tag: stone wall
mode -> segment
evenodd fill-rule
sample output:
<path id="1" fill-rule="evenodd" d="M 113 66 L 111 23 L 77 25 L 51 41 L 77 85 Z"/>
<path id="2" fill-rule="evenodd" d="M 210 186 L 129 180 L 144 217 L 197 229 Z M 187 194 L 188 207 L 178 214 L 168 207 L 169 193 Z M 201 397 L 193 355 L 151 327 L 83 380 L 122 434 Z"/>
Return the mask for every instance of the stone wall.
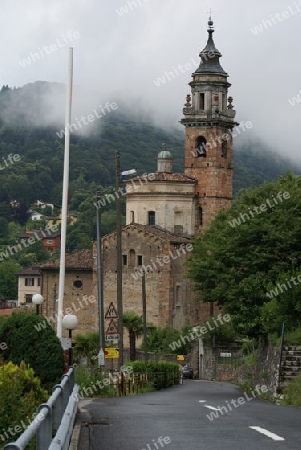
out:
<path id="1" fill-rule="evenodd" d="M 200 351 L 201 355 L 199 361 L 199 350 L 198 343 L 196 343 L 193 350 L 189 356 L 188 360 L 194 369 L 195 377 L 200 379 L 212 381 L 224 381 L 238 383 L 242 385 L 253 387 L 257 385 L 266 385 L 271 395 L 275 396 L 278 388 L 278 384 L 280 348 L 271 346 L 261 345 L 257 352 L 255 364 L 249 365 L 244 364 L 245 358 L 239 347 L 205 347 Z"/>

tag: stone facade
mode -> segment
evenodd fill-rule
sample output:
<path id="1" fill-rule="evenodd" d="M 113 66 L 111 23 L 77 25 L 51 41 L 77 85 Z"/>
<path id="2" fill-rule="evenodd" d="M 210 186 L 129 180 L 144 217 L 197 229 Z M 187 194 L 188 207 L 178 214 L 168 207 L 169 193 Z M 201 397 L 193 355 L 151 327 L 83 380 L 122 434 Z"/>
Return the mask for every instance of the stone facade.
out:
<path id="1" fill-rule="evenodd" d="M 123 311 L 134 310 L 138 315 L 142 315 L 142 270 L 146 272 L 147 322 L 159 326 L 168 325 L 172 328 L 180 328 L 187 323 L 193 325 L 196 307 L 194 303 L 190 284 L 184 277 L 185 268 L 184 263 L 192 248 L 190 240 L 149 226 L 137 224 L 130 224 L 122 229 L 123 281 Z M 116 233 L 113 233 L 102 238 L 103 264 L 104 301 L 105 310 L 112 301 L 117 306 Z"/>
<path id="2" fill-rule="evenodd" d="M 63 314 L 75 314 L 78 318 L 78 327 L 73 331 L 74 335 L 79 334 L 84 334 L 88 332 L 98 330 L 98 311 L 97 294 L 93 285 L 93 273 L 95 269 L 92 253 L 92 250 L 85 250 L 66 257 L 66 269 L 63 308 Z M 40 266 L 42 277 L 41 293 L 44 297 L 44 301 L 41 307 L 42 314 L 47 317 L 55 329 L 57 324 L 57 304 L 59 280 L 59 274 L 60 260 L 46 262 Z M 68 333 L 63 328 L 63 337 L 68 337 Z"/>

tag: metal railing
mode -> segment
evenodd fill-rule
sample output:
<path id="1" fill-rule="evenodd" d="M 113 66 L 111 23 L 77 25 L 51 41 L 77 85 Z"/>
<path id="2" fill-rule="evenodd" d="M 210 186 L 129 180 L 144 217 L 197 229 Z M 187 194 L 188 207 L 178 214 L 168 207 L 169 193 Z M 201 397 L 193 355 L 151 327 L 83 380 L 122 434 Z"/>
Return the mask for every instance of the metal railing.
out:
<path id="1" fill-rule="evenodd" d="M 9 443 L 4 446 L 4 450 L 23 450 L 36 435 L 36 450 L 68 450 L 72 431 L 77 409 L 77 400 L 78 386 L 74 382 L 74 369 L 71 367 L 67 373 L 63 375 L 61 383 L 54 386 L 51 396 L 46 403 L 41 404 L 38 409 L 37 414 L 35 418 L 20 437 L 15 442 Z M 53 438 L 53 430 L 56 434 Z"/>

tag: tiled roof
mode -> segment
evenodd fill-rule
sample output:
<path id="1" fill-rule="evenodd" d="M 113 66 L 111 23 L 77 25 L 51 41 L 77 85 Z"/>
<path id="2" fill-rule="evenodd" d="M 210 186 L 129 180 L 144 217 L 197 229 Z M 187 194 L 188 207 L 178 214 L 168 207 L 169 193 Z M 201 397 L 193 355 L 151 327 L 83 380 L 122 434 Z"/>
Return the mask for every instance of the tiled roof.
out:
<path id="1" fill-rule="evenodd" d="M 153 176 L 151 178 L 147 178 L 147 182 L 143 179 L 145 178 L 137 177 L 127 180 L 123 181 L 126 183 L 137 182 L 137 184 L 141 182 L 143 185 L 157 181 L 163 181 L 174 182 L 172 181 L 181 182 L 185 182 L 185 183 L 189 182 L 196 185 L 197 181 L 195 177 L 181 173 L 154 172 L 156 173 L 151 174 L 149 174 Z"/>
<path id="2" fill-rule="evenodd" d="M 134 223 L 126 226 L 122 228 L 122 231 L 132 231 L 137 230 L 137 229 L 153 235 L 163 240 L 167 241 L 171 243 L 190 243 L 191 241 L 189 238 L 177 235 L 164 230 L 159 227 L 155 226 L 143 225 Z M 105 236 L 104 237 L 104 238 L 109 236 L 112 235 L 116 234 L 116 230 L 115 232 L 109 234 Z"/>
<path id="3" fill-rule="evenodd" d="M 38 266 L 34 265 L 36 266 L 30 266 L 18 272 L 17 275 L 30 275 L 34 276 L 41 275 L 41 273 Z"/>
<path id="4" fill-rule="evenodd" d="M 75 253 L 66 256 L 65 266 L 67 270 L 93 270 L 93 255 L 92 250 L 82 250 Z M 45 262 L 39 265 L 40 269 L 44 270 L 59 269 L 61 263 L 59 258 L 57 260 Z"/>
<path id="5" fill-rule="evenodd" d="M 48 231 L 39 230 L 38 230 L 34 232 L 22 232 L 16 235 L 17 238 L 22 239 L 27 239 L 31 237 L 37 239 L 37 237 L 43 239 L 49 239 L 58 237 L 61 233 L 60 231 L 48 233 Z"/>

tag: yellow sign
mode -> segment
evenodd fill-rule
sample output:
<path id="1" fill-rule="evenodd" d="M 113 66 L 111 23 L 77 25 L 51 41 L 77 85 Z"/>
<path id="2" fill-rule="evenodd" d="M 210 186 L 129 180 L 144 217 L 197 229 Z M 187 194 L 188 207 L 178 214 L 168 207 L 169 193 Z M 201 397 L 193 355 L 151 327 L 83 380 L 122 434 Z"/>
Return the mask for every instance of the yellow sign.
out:
<path id="1" fill-rule="evenodd" d="M 180 361 L 184 361 L 185 357 L 184 359 L 184 355 L 177 355 L 177 360 Z"/>
<path id="2" fill-rule="evenodd" d="M 114 358 L 119 358 L 119 350 L 116 348 L 105 348 L 105 358 L 111 359 Z"/>

